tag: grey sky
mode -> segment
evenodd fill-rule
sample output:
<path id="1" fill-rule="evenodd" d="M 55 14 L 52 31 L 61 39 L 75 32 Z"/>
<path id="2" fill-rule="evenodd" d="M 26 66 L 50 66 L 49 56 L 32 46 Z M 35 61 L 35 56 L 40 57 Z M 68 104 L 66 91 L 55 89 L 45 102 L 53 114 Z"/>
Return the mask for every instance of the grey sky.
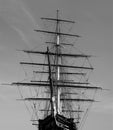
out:
<path id="1" fill-rule="evenodd" d="M 91 78 L 92 83 L 98 86 L 101 86 L 106 89 L 110 89 L 110 92 L 104 92 L 100 94 L 99 98 L 101 101 L 99 104 L 95 103 L 90 113 L 83 129 L 84 130 L 111 130 L 113 121 L 112 119 L 113 109 L 113 91 L 112 87 L 113 83 L 112 81 L 113 73 L 113 67 L 112 69 L 113 60 L 112 39 L 113 31 L 112 29 L 113 25 L 112 16 L 113 18 L 112 9 L 112 0 L 0 0 L 0 83 L 16 81 L 22 80 L 24 78 L 24 74 L 19 64 L 21 57 L 17 55 L 16 49 L 24 49 L 33 48 L 39 45 L 43 41 L 38 34 L 33 31 L 37 26 L 39 27 L 43 26 L 39 18 L 43 16 L 48 17 L 56 16 L 55 15 L 57 9 L 61 10 L 61 15 L 65 18 L 73 19 L 77 21 L 75 33 L 76 32 L 83 36 L 78 42 L 77 45 L 83 52 L 97 56 L 92 60 L 92 64 L 95 69 L 93 74 Z M 23 103 L 15 101 L 19 94 L 17 92 L 16 88 L 0 86 L 0 129 L 3 130 L 35 130 L 36 128 L 31 125 L 30 118 L 29 114 L 26 111 Z"/>

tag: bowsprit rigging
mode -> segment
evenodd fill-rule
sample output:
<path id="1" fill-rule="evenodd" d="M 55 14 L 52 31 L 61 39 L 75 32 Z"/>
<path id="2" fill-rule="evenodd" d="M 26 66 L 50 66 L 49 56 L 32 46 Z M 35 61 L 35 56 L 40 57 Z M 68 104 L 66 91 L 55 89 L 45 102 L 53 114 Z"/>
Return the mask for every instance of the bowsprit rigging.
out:
<path id="1" fill-rule="evenodd" d="M 89 62 L 89 58 L 93 56 L 84 54 L 80 52 L 79 53 L 75 50 L 74 45 L 71 44 L 71 38 L 77 39 L 81 37 L 80 35 L 65 32 L 64 34 L 62 26 L 64 24 L 73 24 L 76 22 L 69 20 L 60 18 L 59 11 L 57 10 L 56 18 L 41 18 L 42 20 L 54 23 L 55 27 L 52 31 L 37 29 L 34 31 L 41 33 L 47 34 L 47 36 L 50 36 L 52 40 L 46 42 L 45 45 L 46 51 L 35 50 L 21 50 L 25 53 L 37 57 L 36 61 L 28 62 L 24 61 L 19 63 L 25 67 L 32 68 L 33 79 L 29 79 L 28 81 L 24 82 L 13 82 L 12 85 L 17 86 L 21 95 L 21 100 L 25 102 L 27 106 L 27 108 L 31 111 L 32 115 L 32 124 L 36 126 L 38 130 L 79 130 L 84 122 L 90 108 L 93 102 L 97 102 L 94 99 L 96 91 L 103 89 L 100 87 L 98 87 L 91 84 L 88 79 L 89 75 L 93 68 Z M 42 59 L 38 57 L 45 57 L 45 62 L 42 63 Z M 67 43 L 66 37 L 70 37 L 69 38 Z M 72 49 L 71 51 L 70 53 L 70 49 Z M 48 45 L 49 42 L 49 47 Z"/>

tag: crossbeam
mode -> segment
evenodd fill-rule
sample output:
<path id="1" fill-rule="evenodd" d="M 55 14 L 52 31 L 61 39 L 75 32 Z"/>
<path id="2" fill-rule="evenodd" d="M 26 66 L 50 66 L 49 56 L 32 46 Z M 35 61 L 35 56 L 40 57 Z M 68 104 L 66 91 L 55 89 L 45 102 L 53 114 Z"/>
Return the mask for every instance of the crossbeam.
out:
<path id="1" fill-rule="evenodd" d="M 95 100 L 91 99 L 76 99 L 64 98 L 59 99 L 62 101 L 71 101 L 84 102 L 95 102 Z M 50 101 L 50 98 L 25 98 L 23 99 L 20 100 L 31 101 Z"/>
<path id="2" fill-rule="evenodd" d="M 51 52 L 48 52 L 49 55 L 54 55 L 61 56 L 70 57 L 83 58 L 87 58 L 91 57 L 91 55 L 77 54 L 69 54 L 63 53 L 59 54 Z M 47 52 L 36 51 L 26 50 L 22 50 L 23 52 L 37 54 L 42 54 L 47 55 Z"/>
<path id="3" fill-rule="evenodd" d="M 58 66 L 58 67 L 71 68 L 82 69 L 86 69 L 90 70 L 88 69 L 92 70 L 95 68 L 89 67 L 76 66 L 64 65 L 57 64 L 59 65 L 52 64 L 50 65 L 54 67 Z M 33 65 L 37 66 L 35 65 L 44 66 L 48 66 L 48 64 L 39 63 L 35 63 L 25 62 L 20 62 L 20 64 L 29 65 Z"/>
<path id="4" fill-rule="evenodd" d="M 64 84 L 66 85 L 62 84 L 58 84 L 57 87 L 63 87 L 72 88 L 85 89 L 101 89 L 99 90 L 103 89 L 101 87 L 97 87 L 82 85 L 74 85 Z M 23 86 L 27 86 L 40 87 L 48 87 L 51 85 L 49 84 L 45 83 L 47 84 L 43 83 L 27 83 L 17 82 L 13 82 L 12 85 Z"/>
<path id="5" fill-rule="evenodd" d="M 35 30 L 33 31 L 39 32 L 48 33 L 49 34 L 60 35 L 73 37 L 77 37 L 77 38 L 81 37 L 81 36 L 73 34 L 62 33 L 60 32 L 55 32 L 42 30 Z"/>
<path id="6" fill-rule="evenodd" d="M 78 72 L 80 73 L 68 72 L 60 72 L 61 75 L 66 75 L 64 74 L 69 75 L 84 75 L 82 76 L 86 75 L 86 73 L 82 73 Z M 42 73 L 46 74 L 44 73 L 48 74 L 50 72 L 46 71 L 33 71 L 33 73 L 38 73 L 36 74 L 40 73 L 38 74 Z M 50 73 L 54 73 L 56 72 L 52 72 Z"/>
<path id="7" fill-rule="evenodd" d="M 55 21 L 62 22 L 71 23 L 75 23 L 75 21 L 65 20 L 66 19 L 61 19 L 49 18 L 45 18 L 43 17 L 40 19 L 45 20 Z"/>

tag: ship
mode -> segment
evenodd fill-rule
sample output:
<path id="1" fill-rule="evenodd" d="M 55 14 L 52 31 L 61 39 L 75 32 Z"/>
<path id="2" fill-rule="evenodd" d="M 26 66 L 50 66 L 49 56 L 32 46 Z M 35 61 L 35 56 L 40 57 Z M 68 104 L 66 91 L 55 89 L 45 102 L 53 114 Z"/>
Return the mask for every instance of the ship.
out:
<path id="1" fill-rule="evenodd" d="M 36 32 L 45 34 L 48 39 L 45 43 L 45 50 L 41 51 L 37 48 L 33 50 L 21 50 L 23 53 L 30 55 L 35 56 L 35 61 L 31 60 L 31 62 L 25 61 L 20 62 L 21 65 L 25 67 L 32 68 L 32 73 L 34 77 L 26 81 L 18 82 L 14 82 L 10 85 L 17 86 L 20 92 L 21 96 L 19 100 L 24 101 L 28 109 L 32 111 L 32 118 L 31 116 L 32 125 L 35 125 L 38 130 L 80 130 L 82 127 L 88 115 L 90 109 L 92 105 L 95 101 L 95 95 L 97 91 L 102 89 L 102 88 L 94 85 L 89 82 L 89 77 L 94 68 L 92 66 L 90 62 L 91 55 L 87 55 L 80 51 L 76 49 L 76 44 L 77 40 L 81 38 L 81 36 L 77 34 L 71 32 L 70 26 L 72 26 L 77 22 L 67 19 L 62 19 L 59 11 L 57 9 L 55 17 L 43 17 L 40 19 L 52 25 L 50 26 L 50 30 L 38 29 L 33 30 Z M 67 26 L 67 30 L 62 28 L 63 27 Z M 24 91 L 29 94 L 24 95 Z"/>

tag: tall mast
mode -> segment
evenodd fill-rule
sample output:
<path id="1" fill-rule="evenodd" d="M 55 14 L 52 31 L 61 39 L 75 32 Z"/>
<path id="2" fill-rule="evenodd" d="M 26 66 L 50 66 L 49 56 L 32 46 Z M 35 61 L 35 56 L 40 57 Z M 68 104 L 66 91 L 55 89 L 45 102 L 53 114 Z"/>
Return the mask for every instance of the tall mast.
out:
<path id="1" fill-rule="evenodd" d="M 30 89 L 27 91 L 30 91 L 30 97 L 29 95 L 25 95 L 22 100 L 27 102 L 31 102 L 32 106 L 32 108 L 35 107 L 33 112 L 35 111 L 34 115 L 34 119 L 40 123 L 42 122 L 42 118 L 40 113 L 38 118 L 37 116 L 39 112 L 43 112 L 43 117 L 44 121 L 48 121 L 50 116 L 55 119 L 56 122 L 58 114 L 59 116 L 59 120 L 60 120 L 67 123 L 72 122 L 79 128 L 79 127 L 85 118 L 86 114 L 89 109 L 92 102 L 95 102 L 94 98 L 96 90 L 102 90 L 102 88 L 100 87 L 95 86 L 89 83 L 89 81 L 87 80 L 89 76 L 89 72 L 93 70 L 94 69 L 89 62 L 88 58 L 92 57 L 90 56 L 92 55 L 86 55 L 80 52 L 79 53 L 75 52 L 75 50 L 69 53 L 70 49 L 67 48 L 67 53 L 64 49 L 69 46 L 72 47 L 73 44 L 71 44 L 65 42 L 70 42 L 70 38 L 79 38 L 80 36 L 76 34 L 64 33 L 61 26 L 63 24 L 68 23 L 72 24 L 76 22 L 65 19 L 61 19 L 59 15 L 59 10 L 57 10 L 55 18 L 40 18 L 43 20 L 50 21 L 48 22 L 53 22 L 55 26 L 52 26 L 50 28 L 55 27 L 54 30 L 39 30 L 40 29 L 34 30 L 37 32 L 41 32 L 54 37 L 45 43 L 47 43 L 52 44 L 52 48 L 47 47 L 47 51 L 29 50 L 21 50 L 24 52 L 28 54 L 38 55 L 39 56 L 43 56 L 47 58 L 45 62 L 41 62 L 41 60 L 39 60 L 39 62 L 32 60 L 34 62 L 20 62 L 21 65 L 29 66 L 30 67 L 34 67 L 33 74 L 35 75 L 32 79 L 26 81 L 28 82 L 13 82 L 12 85 L 22 86 L 26 89 Z M 71 130 L 72 128 L 69 124 L 69 128 L 66 130 Z M 40 101 L 41 105 L 37 105 Z M 78 130 L 78 129 L 74 128 L 74 130 Z M 37 125 L 39 124 L 35 123 L 33 123 Z M 38 93 L 41 92 L 41 94 Z M 36 112 L 37 115 L 35 115 Z M 35 106 L 33 105 L 36 104 Z"/>
<path id="2" fill-rule="evenodd" d="M 62 89 L 57 87 L 57 111 L 59 115 L 60 113 L 61 104 L 60 101 L 60 95 L 61 91 L 60 93 L 61 90 Z M 60 42 L 60 36 L 58 33 L 56 37 L 57 41 L 56 44 L 57 42 L 56 48 L 56 50 L 57 56 L 60 52 L 59 46 Z M 58 20 L 59 16 L 59 10 L 57 10 L 57 19 L 56 32 L 59 33 L 60 33 L 60 25 Z M 61 80 L 60 79 L 60 68 L 61 67 L 57 66 L 57 81 Z M 56 57 L 57 59 L 56 58 L 57 62 L 56 64 L 58 64 L 56 65 L 61 64 L 60 57 L 59 56 Z"/>
<path id="3" fill-rule="evenodd" d="M 49 53 L 49 48 L 47 46 L 47 52 L 48 56 L 47 54 L 48 62 L 48 67 L 49 71 L 48 69 L 49 73 L 49 77 L 50 91 L 50 97 L 51 109 L 52 117 L 54 114 L 54 110 L 53 97 L 53 84 L 51 72 L 51 67 Z"/>

